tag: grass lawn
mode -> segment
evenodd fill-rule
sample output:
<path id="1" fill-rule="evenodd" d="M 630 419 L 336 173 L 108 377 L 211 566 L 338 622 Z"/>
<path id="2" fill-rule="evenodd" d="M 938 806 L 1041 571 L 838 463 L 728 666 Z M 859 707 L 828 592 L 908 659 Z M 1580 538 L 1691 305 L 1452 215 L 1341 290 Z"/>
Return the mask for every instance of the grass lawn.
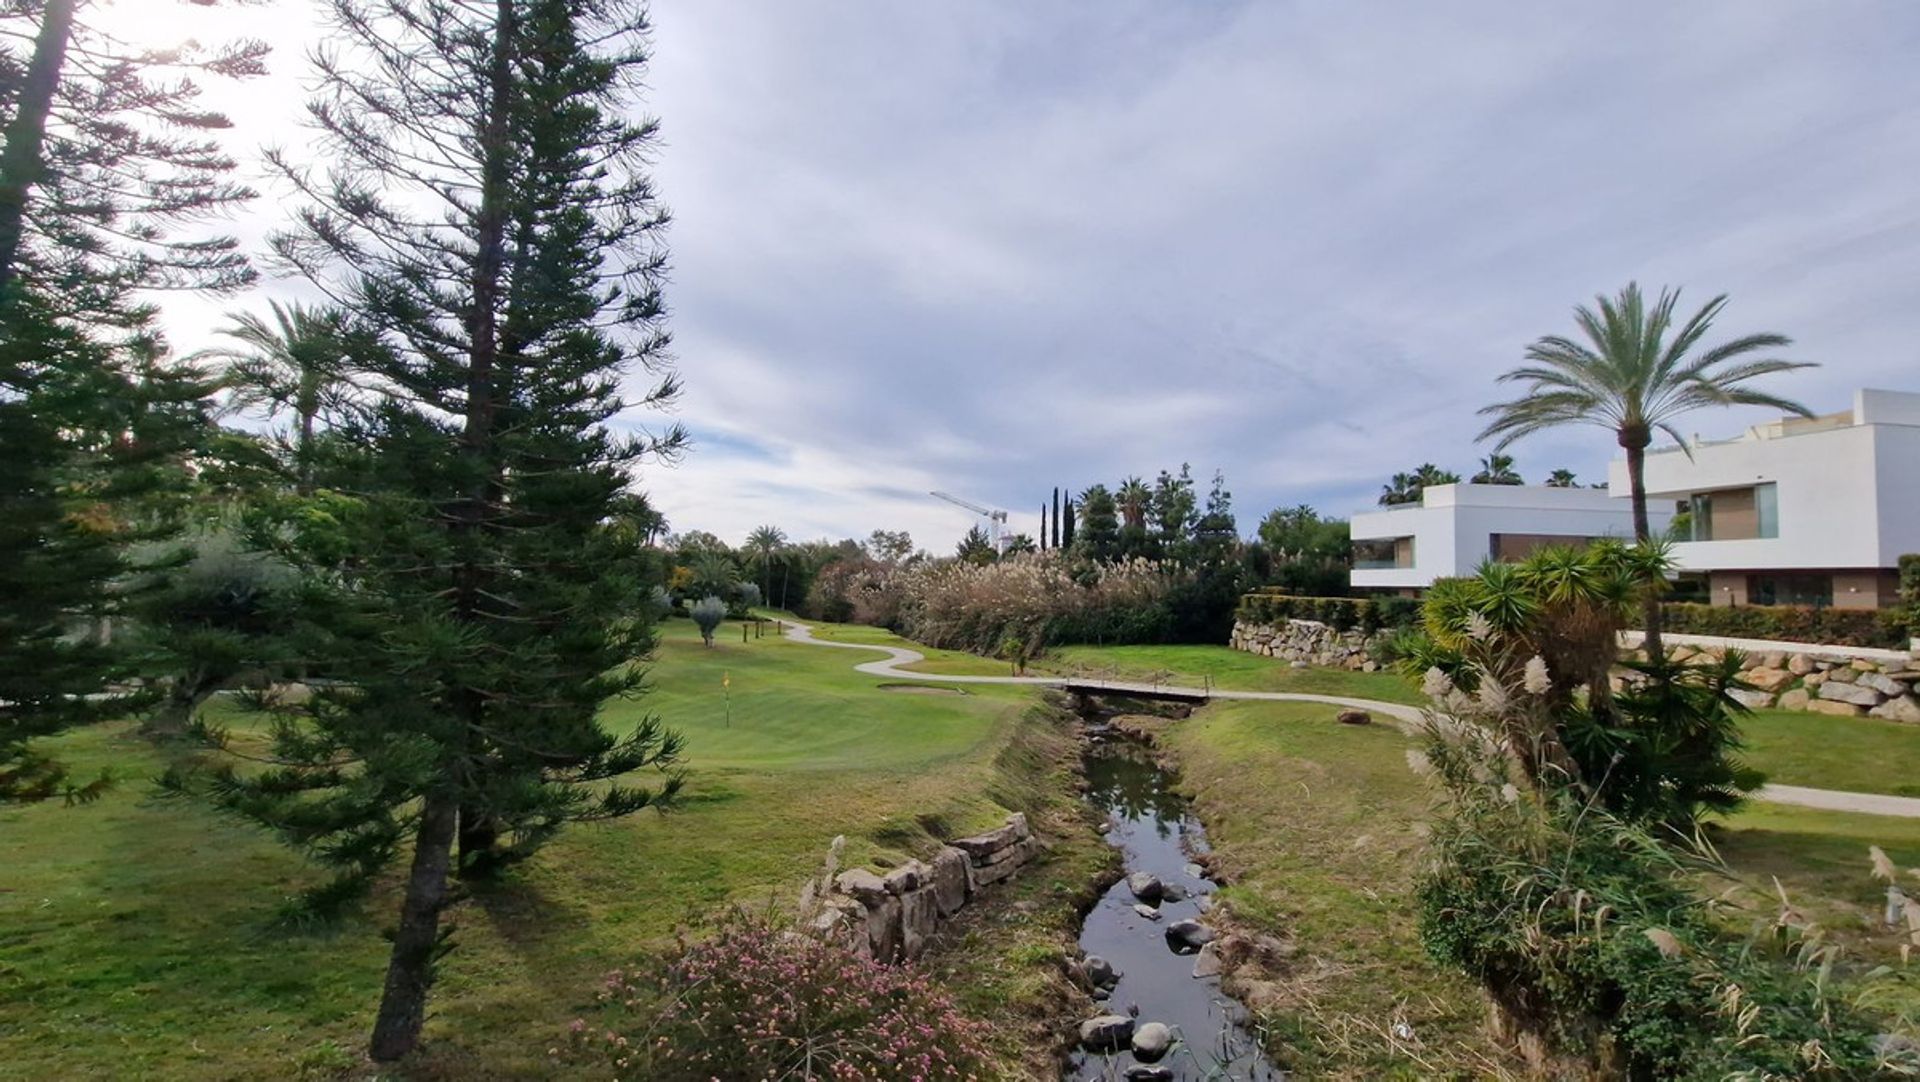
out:
<path id="1" fill-rule="evenodd" d="M 1742 727 L 1748 744 L 1746 759 L 1775 782 L 1810 787 L 1920 797 L 1920 726 L 1872 718 L 1845 718 L 1812 713 L 1769 709 L 1757 711 Z"/>
<path id="2" fill-rule="evenodd" d="M 670 621 L 654 671 L 657 693 L 609 708 L 615 726 L 631 725 L 642 711 L 658 712 L 688 737 L 689 796 L 679 812 L 571 828 L 503 886 L 487 889 L 452 911 L 458 948 L 443 964 L 426 1032 L 430 1048 L 403 1078 L 545 1077 L 554 1069 L 545 1056 L 568 1021 L 591 1004 L 597 976 L 727 903 L 785 902 L 837 833 L 848 835 L 850 862 L 885 864 L 932 845 L 933 836 L 996 825 L 1008 808 L 1045 796 L 1006 756 L 1034 699 L 1026 689 L 977 688 L 962 696 L 889 693 L 849 669 L 849 655 L 764 637 L 741 644 L 731 623 L 708 650 L 688 621 Z M 157 801 L 147 780 L 165 760 L 124 725 L 102 725 L 64 736 L 57 747 L 81 776 L 111 763 L 124 781 L 97 805 L 72 809 L 50 804 L 0 812 L 0 1076 L 27 1078 L 328 1078 L 355 1063 L 378 995 L 396 897 L 391 885 L 337 933 L 290 934 L 271 923 L 278 902 L 319 877 L 277 842 L 196 805 Z M 731 676 L 731 723 L 720 683 Z"/>
<path id="3" fill-rule="evenodd" d="M 1159 729 L 1158 744 L 1171 753 L 1214 847 L 1216 865 L 1230 883 L 1220 894 L 1237 927 L 1281 938 L 1295 952 L 1283 970 L 1248 989 L 1278 1063 L 1309 1076 L 1345 1078 L 1483 1076 L 1498 1056 L 1481 1031 L 1486 1009 L 1476 988 L 1429 962 L 1417 938 L 1412 890 L 1424 843 L 1420 829 L 1431 800 L 1424 783 L 1408 771 L 1406 738 L 1389 726 L 1347 727 L 1334 724 L 1335 708 L 1310 704 L 1220 703 Z M 1411 1025 L 1416 1039 L 1397 1043 L 1388 1034 L 1396 1020 Z"/>
<path id="4" fill-rule="evenodd" d="M 1417 705 L 1425 703 L 1416 684 L 1393 672 L 1366 673 L 1327 668 L 1292 669 L 1287 663 L 1222 646 L 1196 644 L 1182 645 L 1063 646 L 1054 648 L 1028 666 L 1031 675 L 1081 675 L 1111 679 L 1197 684 L 1208 675 L 1216 687 L 1237 690 L 1292 692 L 1346 696 Z M 963 653 L 930 650 L 894 637 L 888 643 L 927 651 L 930 660 L 907 668 L 938 674 L 1007 673 L 1006 665 Z"/>

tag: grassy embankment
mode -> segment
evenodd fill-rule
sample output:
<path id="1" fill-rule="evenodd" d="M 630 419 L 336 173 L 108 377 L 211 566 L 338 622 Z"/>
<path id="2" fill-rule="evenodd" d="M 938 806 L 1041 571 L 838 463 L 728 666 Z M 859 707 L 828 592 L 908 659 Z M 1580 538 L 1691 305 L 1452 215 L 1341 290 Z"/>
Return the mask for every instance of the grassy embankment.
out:
<path id="1" fill-rule="evenodd" d="M 459 948 L 445 961 L 427 1029 L 428 1053 L 393 1077 L 477 1079 L 549 1076 L 546 1052 L 570 1019 L 590 1006 L 598 974 L 666 941 L 676 926 L 731 904 L 785 903 L 837 833 L 848 835 L 848 861 L 883 866 L 932 847 L 935 837 L 995 826 L 1010 808 L 1021 808 L 1068 838 L 1042 866 L 1019 877 L 1020 919 L 983 942 L 964 970 L 968 1007 L 1006 1025 L 1008 1058 L 1026 1055 L 1081 893 L 1107 859 L 1106 847 L 1073 820 L 1079 810 L 1063 780 L 1074 745 L 1057 727 L 1036 722 L 1031 691 L 980 687 L 964 695 L 901 695 L 849 670 L 857 656 L 762 637 L 743 644 L 730 624 L 708 650 L 686 621 L 672 621 L 658 657 L 655 693 L 608 709 L 616 729 L 655 711 L 688 737 L 689 790 L 681 811 L 571 829 L 501 886 L 484 890 L 452 912 Z M 390 884 L 337 933 L 292 934 L 271 923 L 277 904 L 319 876 L 273 840 L 196 805 L 156 801 L 147 780 L 166 760 L 123 725 L 103 725 L 62 737 L 57 748 L 82 775 L 111 764 L 124 779 L 100 804 L 70 809 L 52 804 L 0 812 L 0 1076 L 28 1078 L 322 1078 L 353 1067 L 377 998 L 395 895 Z M 731 674 L 732 721 L 725 710 L 721 676 Z"/>

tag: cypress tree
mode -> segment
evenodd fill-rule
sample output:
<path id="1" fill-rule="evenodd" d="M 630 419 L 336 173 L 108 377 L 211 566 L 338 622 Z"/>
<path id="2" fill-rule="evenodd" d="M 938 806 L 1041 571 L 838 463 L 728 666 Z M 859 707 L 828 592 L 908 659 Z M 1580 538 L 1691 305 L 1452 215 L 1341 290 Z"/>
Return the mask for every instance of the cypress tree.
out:
<path id="1" fill-rule="evenodd" d="M 357 385 L 380 394 L 344 419 L 316 454 L 312 495 L 289 493 L 260 513 L 253 536 L 303 571 L 306 655 L 335 678 L 305 703 L 281 708 L 269 771 L 219 770 L 204 786 L 218 805 L 267 826 L 336 873 L 308 898 L 316 905 L 348 900 L 410 846 L 409 870 L 369 1051 L 388 1062 L 416 1047 L 437 960 L 447 949 L 442 923 L 458 839 L 458 871 L 479 873 L 528 855 L 569 822 L 619 817 L 673 798 L 680 740 L 651 718 L 622 738 L 599 725 L 602 702 L 641 689 L 640 659 L 653 644 L 647 561 L 622 522 L 630 468 L 645 457 L 676 454 L 685 438 L 677 426 L 656 437 L 615 437 L 605 423 L 629 407 L 657 407 L 676 393 L 662 325 L 663 212 L 643 171 L 657 125 L 628 119 L 646 50 L 645 8 L 625 0 L 503 0 L 454 7 L 436 0 L 331 0 L 338 49 L 319 58 L 319 95 L 309 108 L 329 167 L 321 174 L 274 159 L 307 204 L 274 250 L 339 300 L 360 329 L 345 362 Z M 638 367 L 657 377 L 640 402 L 621 400 L 620 377 Z M 657 789 L 620 780 L 646 767 L 668 771 Z"/>
<path id="2" fill-rule="evenodd" d="M 1040 528 L 1038 538 L 1039 547 L 1042 552 L 1047 551 L 1049 547 L 1048 526 L 1048 506 L 1043 502 L 1040 514 Z"/>
<path id="3" fill-rule="evenodd" d="M 1070 548 L 1074 543 L 1076 531 L 1076 513 L 1073 501 L 1069 498 L 1064 502 L 1062 513 L 1064 517 L 1061 530 L 1061 548 Z"/>
<path id="4" fill-rule="evenodd" d="M 1052 498 L 1053 514 L 1053 524 L 1052 547 L 1057 550 L 1063 546 L 1062 535 L 1060 489 L 1056 486 L 1053 490 Z"/>

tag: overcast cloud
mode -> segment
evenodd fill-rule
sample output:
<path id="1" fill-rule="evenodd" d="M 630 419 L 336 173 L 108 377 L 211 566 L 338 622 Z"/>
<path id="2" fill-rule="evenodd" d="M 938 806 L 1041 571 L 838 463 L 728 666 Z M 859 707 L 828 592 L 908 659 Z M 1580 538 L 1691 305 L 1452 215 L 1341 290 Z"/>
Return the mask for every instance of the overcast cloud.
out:
<path id="1" fill-rule="evenodd" d="M 922 544 L 945 550 L 971 523 L 925 494 L 936 487 L 1009 509 L 1029 532 L 1049 491 L 1192 463 L 1197 476 L 1224 469 L 1246 533 L 1270 507 L 1305 502 L 1342 516 L 1370 504 L 1386 476 L 1427 460 L 1470 473 L 1479 407 L 1501 395 L 1492 382 L 1535 336 L 1568 330 L 1570 306 L 1628 282 L 1684 284 L 1693 302 L 1732 293 L 1723 332 L 1782 331 L 1823 368 L 1776 384 L 1821 411 L 1843 408 L 1857 385 L 1918 389 L 1920 212 L 1911 192 L 1920 169 L 1920 8 L 1908 3 L 1491 4 L 812 3 L 676 0 L 657 3 L 651 110 L 666 126 L 656 177 L 673 211 L 672 331 L 688 390 L 680 416 L 699 441 L 682 466 L 641 478 L 677 529 L 708 528 L 734 541 L 764 521 L 802 539 L 907 527 Z M 239 140 L 297 145 L 302 5 L 284 0 L 275 16 L 248 15 L 281 45 L 273 80 L 235 104 Z M 1562 465 L 1601 480 L 1610 441 L 1592 429 L 1530 439 L 1514 452 L 1530 480 Z M 271 281 L 254 297 L 175 304 L 168 321 L 181 345 L 200 344 L 214 312 L 298 291 Z M 1760 414 L 1698 414 L 1686 428 L 1728 435 Z M 241 227 L 251 237 L 279 223 L 282 208 L 265 198 Z"/>

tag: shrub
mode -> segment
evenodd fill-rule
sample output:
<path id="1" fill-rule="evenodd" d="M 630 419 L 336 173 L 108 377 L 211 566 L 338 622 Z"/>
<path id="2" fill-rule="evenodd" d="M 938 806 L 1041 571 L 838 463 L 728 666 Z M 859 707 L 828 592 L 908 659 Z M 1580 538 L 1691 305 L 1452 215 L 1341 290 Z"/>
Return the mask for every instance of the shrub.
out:
<path id="1" fill-rule="evenodd" d="M 725 604 L 718 596 L 708 595 L 691 607 L 690 614 L 698 627 L 704 643 L 709 647 L 713 645 L 715 630 L 726 616 L 727 609 Z"/>
<path id="2" fill-rule="evenodd" d="M 895 573 L 887 589 L 899 597 L 897 630 L 923 644 L 998 656 L 1007 640 L 1017 640 L 1030 657 L 1042 652 L 1047 645 L 1075 642 L 1114 643 L 1164 642 L 1172 630 L 1172 594 L 1178 575 L 1157 564 L 1141 560 L 1075 567 L 1057 558 L 1025 554 L 982 567 L 955 561 L 919 564 Z"/>
<path id="3" fill-rule="evenodd" d="M 1432 863 L 1418 887 L 1421 938 L 1431 956 L 1476 978 L 1509 1024 L 1555 1059 L 1578 1058 L 1594 1075 L 1631 1078 L 1893 1078 L 1875 1047 L 1873 1027 L 1845 1001 L 1831 995 L 1823 979 L 1832 948 L 1816 949 L 1817 938 L 1783 920 L 1770 929 L 1796 948 L 1786 954 L 1721 933 L 1710 905 L 1689 886 L 1689 877 L 1717 867 L 1705 853 L 1682 854 L 1665 846 L 1651 833 L 1591 806 L 1567 790 L 1531 792 L 1506 783 L 1511 759 L 1478 741 L 1434 736 L 1427 755 L 1443 782 L 1445 799 L 1431 829 Z"/>
<path id="4" fill-rule="evenodd" d="M 1909 638 L 1920 638 L 1920 554 L 1905 554 L 1900 557 L 1898 564 L 1899 569 L 1898 590 L 1901 607 L 1905 615 Z"/>
<path id="5" fill-rule="evenodd" d="M 949 998 L 916 969 L 879 964 L 842 946 L 801 935 L 757 919 L 736 915 L 710 941 L 686 944 L 650 970 L 610 973 L 599 998 L 614 1017 L 597 1033 L 582 1020 L 574 1023 L 575 1040 L 591 1055 L 606 1059 L 619 1077 L 656 1079 L 662 1082 L 705 1082 L 710 1079 L 823 1079 L 886 1082 L 897 1079 L 952 1080 L 983 1078 L 988 1072 L 983 1026 L 962 1016 Z"/>
<path id="6" fill-rule="evenodd" d="M 1680 603 L 1663 606 L 1665 630 L 1676 633 L 1878 648 L 1904 649 L 1910 636 L 1909 613 L 1901 609 L 1861 610 L 1791 606 L 1714 606 L 1702 604 Z"/>
<path id="7" fill-rule="evenodd" d="M 1414 599 L 1395 597 L 1374 598 L 1308 597 L 1293 596 L 1261 590 L 1243 595 L 1234 617 L 1239 621 L 1257 624 L 1276 624 L 1289 619 L 1312 620 L 1327 624 L 1339 632 L 1357 628 L 1369 634 L 1384 629 L 1411 626 L 1419 620 L 1419 602 Z"/>

